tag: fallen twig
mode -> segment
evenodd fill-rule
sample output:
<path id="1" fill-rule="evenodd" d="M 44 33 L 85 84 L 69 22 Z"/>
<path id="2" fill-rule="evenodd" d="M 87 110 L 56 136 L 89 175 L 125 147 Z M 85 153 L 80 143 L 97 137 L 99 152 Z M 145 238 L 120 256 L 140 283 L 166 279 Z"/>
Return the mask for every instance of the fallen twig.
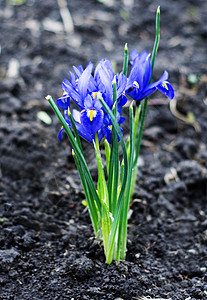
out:
<path id="1" fill-rule="evenodd" d="M 58 5 L 59 7 L 60 13 L 63 23 L 65 31 L 70 34 L 74 32 L 74 25 L 71 14 L 70 13 L 69 9 L 68 9 L 66 0 L 57 0 Z"/>
<path id="2" fill-rule="evenodd" d="M 177 107 L 177 100 L 175 97 L 174 99 L 170 101 L 170 108 L 171 112 L 175 117 L 192 126 L 193 126 L 196 132 L 200 132 L 201 130 L 200 126 L 197 121 L 193 120 L 189 120 L 186 116 L 182 114 L 178 111 L 176 105 Z"/>

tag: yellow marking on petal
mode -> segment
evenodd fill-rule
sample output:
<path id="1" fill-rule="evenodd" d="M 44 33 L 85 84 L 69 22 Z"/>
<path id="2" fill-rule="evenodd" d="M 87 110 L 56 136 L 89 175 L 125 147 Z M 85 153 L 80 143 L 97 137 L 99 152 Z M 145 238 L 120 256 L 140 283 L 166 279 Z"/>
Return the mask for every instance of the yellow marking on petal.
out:
<path id="1" fill-rule="evenodd" d="M 112 130 L 112 125 L 110 125 L 109 126 Z"/>
<path id="2" fill-rule="evenodd" d="M 90 110 L 90 120 L 92 123 L 93 119 L 93 110 Z"/>
<path id="3" fill-rule="evenodd" d="M 167 91 L 168 89 L 168 88 L 166 84 L 167 83 L 163 83 L 161 84 Z"/>
<path id="4" fill-rule="evenodd" d="M 61 130 L 64 128 L 62 125 Z"/>
<path id="5" fill-rule="evenodd" d="M 95 99 L 98 93 L 99 92 L 94 92 L 93 95 L 94 100 Z"/>
<path id="6" fill-rule="evenodd" d="M 67 94 L 65 93 L 67 92 L 63 91 L 63 95 Z"/>
<path id="7" fill-rule="evenodd" d="M 134 81 L 133 84 L 136 85 L 137 88 L 139 88 L 139 85 L 137 81 Z"/>

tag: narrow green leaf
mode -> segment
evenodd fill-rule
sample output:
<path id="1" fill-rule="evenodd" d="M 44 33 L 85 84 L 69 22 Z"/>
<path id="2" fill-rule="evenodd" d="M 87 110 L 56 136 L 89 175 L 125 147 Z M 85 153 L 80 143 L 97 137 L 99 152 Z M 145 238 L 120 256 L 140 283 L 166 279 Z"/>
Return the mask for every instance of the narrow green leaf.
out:
<path id="1" fill-rule="evenodd" d="M 155 40 L 153 48 L 151 60 L 152 74 L 153 76 L 153 72 L 155 60 L 159 44 L 160 38 L 160 6 L 158 6 L 156 14 L 156 33 Z"/>
<path id="2" fill-rule="evenodd" d="M 110 232 L 111 230 L 111 225 L 112 221 L 110 215 L 109 209 L 107 204 L 104 201 L 102 204 L 102 210 L 101 225 L 103 238 L 104 248 L 105 255 L 107 258 L 107 250 L 109 239 Z"/>
<path id="3" fill-rule="evenodd" d="M 113 148 L 112 148 L 114 160 L 113 161 L 113 172 L 112 199 L 112 215 L 114 215 L 116 207 L 117 201 L 118 192 L 119 176 L 119 144 L 116 130 L 113 125 L 112 128 L 112 142 Z M 115 119 L 116 119 L 117 113 L 117 92 L 116 81 L 114 78 L 113 85 L 113 100 L 114 104 L 113 111 Z"/>
<path id="4" fill-rule="evenodd" d="M 133 165 L 134 153 L 134 121 L 133 108 L 133 104 L 132 102 L 129 108 L 130 124 L 130 152 L 129 156 L 128 175 L 124 203 L 123 208 L 123 212 L 122 217 L 120 220 L 120 227 L 122 227 L 122 231 L 120 229 L 121 235 L 119 235 L 117 244 L 118 244 L 118 252 L 120 248 L 120 255 L 121 259 L 125 259 L 126 252 L 127 234 L 128 213 L 130 199 L 131 183 Z"/>
<path id="5" fill-rule="evenodd" d="M 109 177 L 109 173 L 110 159 L 111 152 L 110 150 L 110 146 L 107 140 L 105 139 L 104 143 L 105 149 L 106 160 L 107 168 L 107 173 Z"/>
<path id="6" fill-rule="evenodd" d="M 106 203 L 108 206 L 108 193 L 105 176 L 103 167 L 101 155 L 99 147 L 99 142 L 98 133 L 95 133 L 95 138 L 94 147 L 96 156 L 98 172 L 98 191 L 99 197 L 101 201 L 101 204 Z"/>
<path id="7" fill-rule="evenodd" d="M 124 50 L 124 55 L 123 70 L 123 74 L 127 76 L 128 62 L 128 47 L 126 42 Z"/>

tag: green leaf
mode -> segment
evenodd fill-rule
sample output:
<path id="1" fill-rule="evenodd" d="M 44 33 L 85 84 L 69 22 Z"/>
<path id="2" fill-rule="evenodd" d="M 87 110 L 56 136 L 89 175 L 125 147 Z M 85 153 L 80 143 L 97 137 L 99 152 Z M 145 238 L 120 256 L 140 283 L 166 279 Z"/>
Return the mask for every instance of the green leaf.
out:
<path id="1" fill-rule="evenodd" d="M 130 124 L 130 149 L 129 156 L 128 173 L 126 189 L 123 210 L 122 218 L 120 220 L 120 226 L 122 226 L 122 230 L 120 230 L 118 238 L 118 248 L 120 248 L 121 255 L 121 259 L 125 259 L 126 252 L 127 234 L 128 213 L 129 206 L 130 200 L 131 185 L 132 181 L 132 176 L 134 153 L 134 121 L 133 108 L 133 104 L 132 102 L 129 108 Z"/>
<path id="2" fill-rule="evenodd" d="M 127 75 L 128 63 L 128 47 L 126 42 L 124 50 L 124 55 L 123 70 L 123 74 L 126 75 Z"/>

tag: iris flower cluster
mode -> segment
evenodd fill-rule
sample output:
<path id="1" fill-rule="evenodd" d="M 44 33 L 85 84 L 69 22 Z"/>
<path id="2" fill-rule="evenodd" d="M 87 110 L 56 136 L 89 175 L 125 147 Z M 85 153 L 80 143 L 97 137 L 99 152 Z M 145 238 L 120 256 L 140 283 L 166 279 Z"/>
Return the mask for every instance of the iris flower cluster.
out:
<path id="1" fill-rule="evenodd" d="M 72 127 L 68 114 L 68 110 L 70 107 L 70 101 L 73 100 L 80 110 L 73 109 L 72 114 L 79 135 L 92 144 L 95 139 L 95 133 L 98 132 L 99 140 L 100 144 L 105 137 L 109 143 L 111 143 L 112 123 L 110 117 L 103 108 L 103 107 L 99 99 L 101 97 L 111 110 L 113 109 L 113 82 L 116 81 L 117 93 L 117 122 L 120 126 L 125 120 L 125 118 L 121 116 L 122 108 L 127 102 L 126 94 L 136 101 L 140 101 L 150 95 L 156 90 L 158 90 L 172 100 L 174 96 L 174 91 L 171 84 L 167 81 L 168 77 L 168 73 L 166 70 L 157 82 L 149 83 L 152 75 L 152 70 L 149 53 L 145 50 L 140 54 L 134 49 L 131 54 L 131 70 L 128 78 L 122 73 L 114 75 L 112 63 L 109 60 L 105 59 L 100 60 L 94 71 L 94 76 L 92 75 L 93 65 L 90 61 L 84 71 L 82 65 L 74 68 L 75 74 L 69 71 L 70 77 L 70 82 L 65 78 L 62 84 L 63 95 L 57 101 L 57 105 L 64 110 L 65 119 L 69 127 Z M 62 128 L 59 134 L 59 139 L 61 140 L 64 128 Z"/>
<path id="2" fill-rule="evenodd" d="M 128 57 L 128 48 L 125 44 L 123 68 L 122 73 L 114 74 L 112 63 L 106 59 L 100 60 L 93 73 L 93 65 L 90 61 L 84 70 L 81 65 L 74 68 L 74 73 L 69 71 L 70 81 L 66 79 L 62 82 L 63 95 L 57 101 L 57 106 L 51 96 L 46 97 L 63 126 L 59 134 L 59 139 L 61 140 L 63 129 L 66 133 L 72 146 L 72 153 L 80 176 L 86 199 L 88 209 L 96 238 L 102 241 L 107 264 L 109 264 L 114 260 L 118 261 L 126 258 L 128 210 L 133 194 L 137 176 L 138 160 L 146 113 L 148 97 L 157 90 L 170 99 L 174 98 L 174 91 L 168 80 L 168 72 L 164 71 L 160 79 L 155 82 L 151 82 L 154 64 L 159 42 L 159 31 L 160 10 L 158 6 L 156 18 L 156 35 L 152 55 L 145 51 L 139 54 L 135 49 L 131 54 L 131 69 L 127 77 Z M 85 159 L 80 137 L 84 138 L 94 146 L 97 164 L 98 180 L 96 184 L 94 182 Z M 129 109 L 129 131 L 128 140 L 124 139 L 121 126 L 125 119 L 122 115 L 123 108 L 130 97 L 132 99 Z M 103 144 L 105 149 L 106 170 L 104 170 L 100 148 Z M 64 118 L 58 108 L 64 109 Z M 76 108 L 72 108 L 71 101 L 75 102 Z M 121 147 L 121 156 L 119 153 Z"/>
<path id="3" fill-rule="evenodd" d="M 120 124 L 124 122 L 125 118 L 121 117 L 122 110 L 122 106 L 126 104 L 127 100 L 125 93 L 125 90 L 127 82 L 127 77 L 122 73 L 114 75 L 112 64 L 108 59 L 102 59 L 98 64 L 94 72 L 94 76 L 92 76 L 93 65 L 90 61 L 84 71 L 82 65 L 74 68 L 75 74 L 69 71 L 70 77 L 70 82 L 65 78 L 62 84 L 63 93 L 62 97 L 57 100 L 57 105 L 64 110 L 65 119 L 69 127 L 72 127 L 68 114 L 68 110 L 71 98 L 80 110 L 73 109 L 72 114 L 79 135 L 89 142 L 92 143 L 95 138 L 95 133 L 98 132 L 99 140 L 101 142 L 105 138 L 111 143 L 112 122 L 108 115 L 103 108 L 98 98 L 102 98 L 112 111 L 113 105 L 113 85 L 112 83 L 115 79 L 117 88 L 117 123 Z M 59 137 L 61 139 L 63 129 L 60 130 Z"/>

